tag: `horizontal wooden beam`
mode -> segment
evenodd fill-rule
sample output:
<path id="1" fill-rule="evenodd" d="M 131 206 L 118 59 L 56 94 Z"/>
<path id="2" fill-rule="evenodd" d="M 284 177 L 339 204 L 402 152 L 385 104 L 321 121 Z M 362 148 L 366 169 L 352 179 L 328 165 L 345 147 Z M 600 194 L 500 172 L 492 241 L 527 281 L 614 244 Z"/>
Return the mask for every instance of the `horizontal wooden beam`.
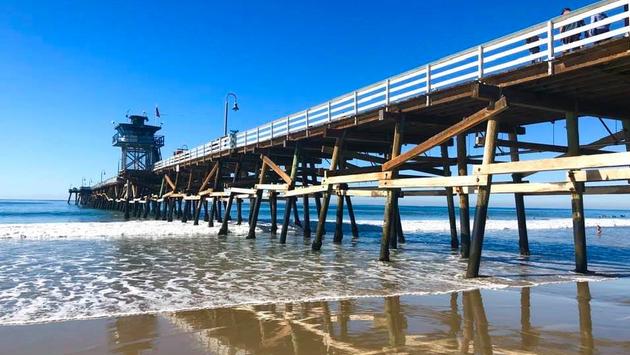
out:
<path id="1" fill-rule="evenodd" d="M 618 169 L 606 169 L 586 170 L 568 171 L 568 179 L 572 181 L 581 182 L 609 181 L 620 180 L 630 180 L 630 168 L 620 168 Z"/>
<path id="2" fill-rule="evenodd" d="M 480 175 L 475 176 L 473 175 L 467 175 L 465 176 L 433 177 L 411 178 L 399 179 L 383 180 L 379 181 L 378 188 L 411 188 L 434 187 L 451 187 L 472 186 L 485 185 L 488 177 Z"/>
<path id="3" fill-rule="evenodd" d="M 329 177 L 325 177 L 322 181 L 322 185 L 334 184 L 366 182 L 377 181 L 391 178 L 391 172 L 375 172 L 373 173 L 356 174 L 348 175 L 335 176 Z"/>
<path id="4" fill-rule="evenodd" d="M 284 191 L 288 189 L 288 184 L 257 184 L 256 183 L 255 188 L 259 190 L 267 190 L 280 191 Z"/>
<path id="5" fill-rule="evenodd" d="M 304 187 L 299 187 L 292 190 L 286 191 L 283 195 L 286 197 L 298 196 L 314 194 L 315 193 L 323 192 L 327 190 L 327 186 L 325 185 L 316 185 L 312 186 Z"/>
<path id="6" fill-rule="evenodd" d="M 535 172 L 542 171 L 564 170 L 607 167 L 622 166 L 627 165 L 630 161 L 630 152 L 624 152 L 620 153 L 614 153 L 580 156 L 545 159 L 490 164 L 473 166 L 473 174 L 479 175 L 496 174 L 505 174 Z"/>
<path id="7" fill-rule="evenodd" d="M 447 141 L 453 137 L 466 132 L 473 127 L 499 114 L 508 108 L 508 102 L 503 96 L 490 107 L 485 108 L 459 122 L 435 135 L 424 142 L 418 145 L 396 157 L 383 164 L 382 169 L 384 171 L 392 170 L 400 166 L 409 160 Z"/>

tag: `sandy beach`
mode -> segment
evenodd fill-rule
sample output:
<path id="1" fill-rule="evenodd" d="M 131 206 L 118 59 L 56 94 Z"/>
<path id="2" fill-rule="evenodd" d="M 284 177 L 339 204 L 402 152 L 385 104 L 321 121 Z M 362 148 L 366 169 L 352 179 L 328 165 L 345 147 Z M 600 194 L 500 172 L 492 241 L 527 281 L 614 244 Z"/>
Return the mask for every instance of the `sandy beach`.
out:
<path id="1" fill-rule="evenodd" d="M 598 282 L 573 282 L 521 288 L 513 287 L 497 290 L 475 290 L 435 295 L 345 299 L 338 301 L 317 301 L 305 303 L 287 303 L 134 315 L 120 317 L 0 327 L 0 340 L 5 354 L 102 354 L 111 353 L 134 354 L 148 353 L 167 354 L 307 354 L 426 353 L 543 353 L 547 354 L 584 353 L 601 353 L 618 354 L 630 352 L 628 325 L 630 321 L 630 295 L 626 293 L 630 280 L 617 279 Z"/>

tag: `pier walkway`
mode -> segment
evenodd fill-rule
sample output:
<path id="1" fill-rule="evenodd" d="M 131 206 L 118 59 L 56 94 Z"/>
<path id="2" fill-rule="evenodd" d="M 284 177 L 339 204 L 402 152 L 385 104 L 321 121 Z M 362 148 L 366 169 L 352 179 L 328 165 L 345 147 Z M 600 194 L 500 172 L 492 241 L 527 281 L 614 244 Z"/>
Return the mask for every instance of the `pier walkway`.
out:
<path id="1" fill-rule="evenodd" d="M 436 61 L 249 130 L 220 138 L 155 163 L 152 176 L 125 174 L 92 188 L 92 207 L 124 209 L 128 216 L 171 220 L 175 217 L 198 224 L 202 211 L 208 224 L 221 223 L 220 234 L 229 234 L 228 221 L 235 201 L 238 224 L 242 221 L 241 204 L 249 200 L 249 238 L 255 238 L 260 204 L 267 199 L 271 205 L 272 233 L 277 233 L 277 199 L 286 200 L 278 243 L 285 243 L 290 219 L 303 227 L 304 238 L 311 238 L 314 251 L 321 249 L 330 199 L 334 197 L 337 209 L 333 243 L 343 242 L 343 209 L 347 209 L 354 239 L 360 237 L 352 209 L 352 196 L 385 197 L 383 232 L 379 260 L 389 261 L 389 250 L 405 242 L 397 201 L 408 196 L 444 196 L 448 204 L 451 229 L 451 247 L 468 260 L 467 277 L 477 277 L 479 272 L 488 204 L 491 194 L 514 194 L 517 212 L 520 255 L 529 255 L 524 196 L 540 194 L 568 195 L 573 212 L 576 272 L 587 272 L 583 194 L 630 194 L 630 151 L 630 51 L 629 0 L 601 1 L 592 5 Z M 566 121 L 567 145 L 519 140 L 530 126 Z M 607 134 L 593 142 L 580 142 L 580 119 L 600 120 Z M 564 171 L 565 179 L 530 182 L 528 176 L 547 171 Z M 484 155 L 473 156 L 466 151 L 472 134 Z M 317 207 L 316 229 L 312 232 L 308 205 L 313 201 Z M 469 197 L 476 193 L 476 213 L 470 226 Z M 614 133 L 602 119 L 618 120 L 624 129 Z M 460 224 L 456 223 L 455 199 L 459 202 Z M 591 16 L 605 14 L 605 19 L 591 23 Z M 302 220 L 298 217 L 298 197 L 302 206 Z M 499 139 L 499 133 L 507 134 L 507 139 Z M 301 90 L 309 90 L 307 82 Z"/>

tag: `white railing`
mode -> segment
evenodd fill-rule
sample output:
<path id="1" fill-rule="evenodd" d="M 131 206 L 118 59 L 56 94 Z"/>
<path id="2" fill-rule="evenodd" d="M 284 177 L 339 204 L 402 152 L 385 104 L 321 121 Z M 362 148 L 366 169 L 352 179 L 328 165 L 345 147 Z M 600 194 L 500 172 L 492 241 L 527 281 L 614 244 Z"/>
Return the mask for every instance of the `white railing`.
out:
<path id="1" fill-rule="evenodd" d="M 577 48 L 596 45 L 601 41 L 630 34 L 628 5 L 630 0 L 604 0 L 548 21 L 456 54 L 387 79 L 299 112 L 246 131 L 237 133 L 235 145 L 228 137 L 222 137 L 186 152 L 155 163 L 154 171 L 209 156 L 223 151 L 268 141 L 274 138 L 283 137 L 315 127 L 321 126 L 333 121 L 382 108 L 391 104 L 412 99 L 448 87 L 478 80 L 484 77 L 542 61 L 550 61 L 562 54 Z M 587 32 L 601 26 L 609 26 L 609 31 L 593 36 L 588 36 Z M 591 24 L 590 17 L 601 13 L 607 14 L 607 18 Z M 584 25 L 571 30 L 563 31 L 563 26 L 583 21 Z M 568 38 L 580 33 L 580 39 L 569 42 Z"/>

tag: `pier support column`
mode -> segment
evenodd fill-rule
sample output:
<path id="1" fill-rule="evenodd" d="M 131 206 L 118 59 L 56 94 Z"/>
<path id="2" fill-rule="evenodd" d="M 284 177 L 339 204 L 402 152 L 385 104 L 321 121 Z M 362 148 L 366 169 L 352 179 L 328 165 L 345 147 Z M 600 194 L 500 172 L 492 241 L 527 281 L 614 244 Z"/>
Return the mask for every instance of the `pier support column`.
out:
<path id="1" fill-rule="evenodd" d="M 391 236 L 393 228 L 392 223 L 396 223 L 395 219 L 395 208 L 398 196 L 399 189 L 388 189 L 384 212 L 384 221 L 380 246 L 380 254 L 379 261 L 390 261 L 390 252 Z M 395 122 L 394 135 L 392 145 L 392 150 L 390 159 L 393 159 L 400 155 L 402 142 L 402 136 L 404 128 L 404 117 Z M 396 178 L 398 169 L 392 169 L 392 179 Z"/>
<path id="2" fill-rule="evenodd" d="M 315 239 L 312 244 L 312 250 L 317 251 L 321 249 L 326 219 L 332 191 L 332 185 L 328 184 L 323 196 L 323 199 L 319 213 Z M 330 163 L 329 171 L 333 171 L 337 169 L 346 133 L 346 129 L 341 133 L 341 137 L 336 138 Z"/>
<path id="3" fill-rule="evenodd" d="M 193 225 L 197 225 L 200 223 L 199 222 L 201 211 L 204 205 L 204 201 L 205 199 L 203 196 L 199 198 L 199 199 L 194 206 L 195 206 L 194 211 L 194 218 Z"/>
<path id="4" fill-rule="evenodd" d="M 213 197 L 211 201 L 210 200 L 211 205 L 210 210 L 208 221 L 208 226 L 210 227 L 214 227 L 214 223 L 216 211 L 216 197 Z"/>
<path id="5" fill-rule="evenodd" d="M 492 176 L 488 174 L 486 184 L 479 186 L 479 191 L 477 197 L 477 201 L 472 235 L 470 249 L 470 253 L 466 275 L 467 278 L 471 278 L 478 277 L 484 236 L 491 185 Z M 488 120 L 487 125 L 483 159 L 482 164 L 487 165 L 494 162 L 498 124 L 497 119 L 493 117 Z"/>
<path id="6" fill-rule="evenodd" d="M 270 231 L 272 235 L 276 235 L 278 227 L 277 226 L 277 192 L 275 191 L 269 191 L 269 207 L 270 211 L 271 223 Z"/>
<path id="7" fill-rule="evenodd" d="M 302 197 L 302 201 L 304 218 L 303 232 L 303 236 L 306 240 L 311 237 L 310 215 L 309 204 L 309 195 L 305 193 Z M 305 170 L 307 164 L 302 161 L 302 169 L 303 167 L 302 176 L 302 186 L 306 187 L 308 185 L 307 178 L 307 174 Z"/>
<path id="8" fill-rule="evenodd" d="M 519 252 L 521 256 L 529 256 L 530 254 L 526 221 L 525 207 L 524 202 L 524 195 L 521 193 L 514 193 L 519 237 Z M 510 148 L 510 153 L 511 161 L 514 162 L 519 161 L 519 148 L 515 145 Z M 509 141 L 516 143 L 518 139 L 516 132 L 509 132 L 508 137 Z M 512 174 L 513 183 L 522 183 L 522 174 Z"/>
<path id="9" fill-rule="evenodd" d="M 253 208 L 252 209 L 250 205 L 250 213 L 251 217 L 249 229 L 248 234 L 246 238 L 249 239 L 255 239 L 255 230 L 258 219 L 258 216 L 263 194 L 263 190 L 257 188 L 256 196 Z M 260 169 L 259 184 L 264 184 L 265 180 L 265 176 L 267 171 L 267 165 L 264 161 Z"/>
<path id="10" fill-rule="evenodd" d="M 169 196 L 168 203 L 169 207 L 167 220 L 168 222 L 172 222 L 173 220 L 173 216 L 175 212 L 176 204 L 175 198 L 170 198 Z"/>
<path id="11" fill-rule="evenodd" d="M 145 198 L 145 203 L 143 217 L 144 219 L 148 219 L 147 218 L 150 212 L 150 207 L 151 201 L 149 196 L 147 195 Z"/>
<path id="12" fill-rule="evenodd" d="M 227 203 L 225 209 L 225 214 L 222 223 L 221 227 L 218 234 L 221 235 L 227 235 L 228 231 L 228 222 L 230 219 L 230 215 L 233 202 L 235 196 L 235 192 L 230 192 Z M 239 161 L 236 165 L 232 182 L 232 186 L 237 182 L 240 174 L 241 165 Z"/>
<path id="13" fill-rule="evenodd" d="M 346 205 L 347 210 L 350 220 L 351 224 L 351 228 L 353 239 L 353 240 L 357 240 L 359 237 L 359 233 L 352 204 L 351 200 L 351 196 L 347 195 L 345 195 Z"/>
<path id="14" fill-rule="evenodd" d="M 333 242 L 337 244 L 341 244 L 343 239 L 343 219 L 344 197 L 342 194 L 337 194 L 336 217 L 335 232 Z"/>
<path id="15" fill-rule="evenodd" d="M 295 195 L 290 197 L 286 198 L 285 205 L 285 211 L 282 228 L 281 230 L 280 241 L 281 244 L 285 244 L 288 231 L 288 227 L 292 206 L 297 212 L 296 199 Z M 292 190 L 294 188 L 297 175 L 298 165 L 300 160 L 301 150 L 296 144 L 293 156 L 290 175 L 291 182 L 289 183 L 288 190 Z"/>
<path id="16" fill-rule="evenodd" d="M 130 217 L 130 203 L 129 203 L 131 192 L 131 184 L 129 180 L 127 180 L 126 191 L 124 206 L 124 219 L 129 221 Z"/>
<path id="17" fill-rule="evenodd" d="M 445 189 L 449 221 L 451 240 L 450 238 L 451 249 L 455 251 L 459 249 L 459 243 L 456 222 L 455 210 L 453 194 L 453 187 L 446 187 Z M 448 144 L 443 144 L 440 146 L 441 150 L 441 156 L 444 161 L 443 165 L 444 173 L 445 177 L 451 177 L 451 172 L 448 149 Z"/>
<path id="18" fill-rule="evenodd" d="M 182 224 L 183 223 L 187 223 L 188 219 L 188 212 L 190 205 L 191 201 L 189 200 L 184 200 L 184 198 L 182 198 L 182 199 L 184 203 L 181 219 Z"/>
<path id="19" fill-rule="evenodd" d="M 237 198 L 237 225 L 241 225 L 242 223 L 242 200 L 241 198 Z"/>
<path id="20" fill-rule="evenodd" d="M 579 183 L 575 182 L 575 191 L 571 191 L 573 229 L 575 256 L 575 271 L 579 273 L 585 273 L 588 271 L 587 264 L 587 257 L 583 198 L 584 183 Z M 577 113 L 573 112 L 566 112 L 566 122 L 568 149 L 567 156 L 576 156 L 580 154 L 579 137 L 579 130 Z"/>
<path id="21" fill-rule="evenodd" d="M 470 242 L 470 225 L 469 202 L 469 195 L 460 190 L 458 194 L 459 198 L 460 226 L 460 242 L 461 240 L 460 254 L 462 258 L 469 258 Z M 457 168 L 459 176 L 465 176 L 468 174 L 467 169 L 467 159 L 466 138 L 466 134 L 461 134 L 456 137 L 457 157 Z"/>
<path id="22" fill-rule="evenodd" d="M 297 197 L 293 197 L 292 202 L 292 210 L 294 218 L 294 225 L 301 228 L 303 227 L 299 217 L 299 211 L 297 207 Z"/>

